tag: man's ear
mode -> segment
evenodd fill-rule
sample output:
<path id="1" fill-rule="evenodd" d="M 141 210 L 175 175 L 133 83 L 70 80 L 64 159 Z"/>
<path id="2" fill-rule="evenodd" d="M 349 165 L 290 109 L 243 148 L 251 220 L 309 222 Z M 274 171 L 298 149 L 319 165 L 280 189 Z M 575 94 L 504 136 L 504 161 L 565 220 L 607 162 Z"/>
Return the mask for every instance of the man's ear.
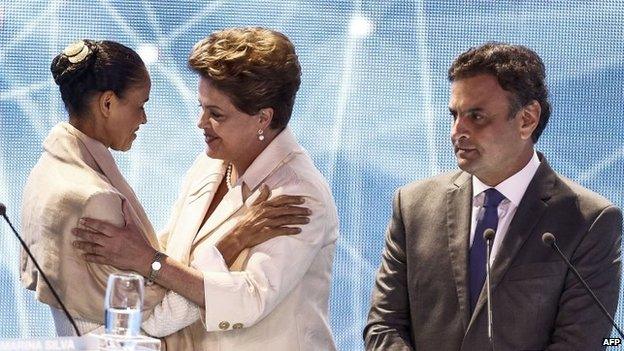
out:
<path id="1" fill-rule="evenodd" d="M 541 113 L 541 106 L 537 100 L 533 100 L 533 101 L 523 107 L 519 112 L 520 124 L 520 133 L 521 137 L 525 140 L 530 139 L 535 129 L 538 127 L 540 119 Z"/>

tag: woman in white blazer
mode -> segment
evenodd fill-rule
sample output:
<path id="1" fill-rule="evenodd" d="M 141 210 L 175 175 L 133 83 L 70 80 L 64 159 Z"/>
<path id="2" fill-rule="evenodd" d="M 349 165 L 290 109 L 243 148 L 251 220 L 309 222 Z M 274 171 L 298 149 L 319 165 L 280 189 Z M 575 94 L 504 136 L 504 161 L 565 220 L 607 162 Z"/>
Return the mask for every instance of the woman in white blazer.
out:
<path id="1" fill-rule="evenodd" d="M 167 229 L 164 254 L 152 248 L 142 240 L 136 240 L 130 227 L 121 228 L 98 220 L 84 219 L 89 230 L 76 229 L 77 246 L 86 253 L 87 260 L 136 271 L 179 294 L 168 293 L 161 306 L 166 312 L 146 319 L 142 326 L 147 332 L 157 335 L 174 333 L 191 339 L 195 350 L 335 350 L 328 318 L 328 304 L 331 272 L 338 230 L 337 211 L 328 185 L 307 154 L 297 143 L 291 130 L 287 127 L 300 81 L 300 66 L 292 43 L 282 33 L 260 28 L 236 28 L 216 32 L 194 46 L 188 65 L 199 74 L 199 100 L 202 110 L 198 127 L 204 131 L 207 148 L 198 158 L 188 173 Z M 257 210 L 257 203 L 269 196 L 269 188 L 271 197 L 284 194 L 303 196 L 310 213 L 309 223 L 302 225 L 299 234 L 277 237 L 236 255 L 224 255 L 219 247 L 242 245 L 245 240 L 224 243 L 225 238 L 238 237 L 242 228 L 259 233 L 276 228 L 296 234 L 290 225 L 297 222 L 297 216 L 290 219 L 281 216 L 298 211 L 297 203 L 291 202 L 291 208 Z M 202 307 L 199 320 L 188 326 L 188 316 L 194 313 L 181 295 Z M 257 217 L 262 213 L 276 213 L 281 220 L 271 224 Z"/>
<path id="2" fill-rule="evenodd" d="M 61 122 L 53 128 L 44 142 L 44 152 L 30 174 L 24 190 L 21 222 L 25 239 L 51 283 L 75 320 L 81 333 L 102 331 L 104 315 L 104 297 L 108 275 L 120 270 L 110 266 L 88 262 L 71 246 L 74 239 L 71 230 L 85 216 L 104 220 L 119 226 L 126 225 L 126 220 L 133 223 L 134 235 L 158 251 L 162 248 L 144 211 L 134 192 L 119 171 L 108 148 L 125 151 L 130 149 L 140 125 L 146 123 L 144 104 L 148 101 L 151 84 L 148 72 L 143 62 L 136 52 L 116 42 L 81 40 L 70 45 L 52 61 L 51 70 L 69 116 L 69 122 Z M 23 254 L 21 260 L 21 281 L 26 288 L 36 291 L 37 300 L 50 305 L 58 335 L 74 335 L 74 330 L 52 295 L 51 289 L 41 277 L 28 257 Z M 145 315 L 155 306 L 159 306 L 166 291 L 156 284 L 145 288 Z M 168 342 L 186 348 L 184 342 L 174 335 L 167 338 Z M 254 234 L 254 241 L 245 241 L 253 244 L 280 233 L 268 232 L 264 239 Z M 259 205 L 274 208 L 278 203 L 268 201 Z"/>

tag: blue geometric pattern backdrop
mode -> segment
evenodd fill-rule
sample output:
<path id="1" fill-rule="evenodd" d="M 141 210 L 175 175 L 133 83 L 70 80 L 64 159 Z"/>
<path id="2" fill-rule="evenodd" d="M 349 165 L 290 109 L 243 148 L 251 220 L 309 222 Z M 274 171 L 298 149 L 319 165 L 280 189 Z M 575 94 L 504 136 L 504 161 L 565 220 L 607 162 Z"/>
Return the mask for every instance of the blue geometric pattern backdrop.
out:
<path id="1" fill-rule="evenodd" d="M 624 178 L 624 4 L 621 0 L 585 1 L 560 0 L 494 1 L 343 1 L 309 0 L 228 1 L 0 0 L 0 201 L 8 205 L 8 214 L 18 226 L 22 189 L 28 173 L 41 152 L 41 143 L 50 128 L 67 117 L 48 68 L 53 57 L 76 38 L 107 39 L 118 41 L 140 51 L 152 75 L 152 95 L 146 107 L 148 119 L 130 153 L 114 153 L 121 169 L 138 194 L 156 228 L 163 228 L 185 171 L 204 146 L 203 137 L 195 125 L 199 111 L 196 92 L 197 77 L 186 68 L 186 58 L 193 44 L 217 29 L 236 26 L 264 26 L 284 32 L 295 44 L 303 69 L 303 80 L 291 122 L 292 129 L 332 186 L 342 224 L 334 267 L 331 303 L 331 324 L 340 350 L 362 349 L 361 333 L 366 318 L 374 275 L 378 267 L 394 189 L 400 185 L 456 167 L 449 140 L 450 121 L 447 108 L 449 86 L 445 72 L 454 58 L 469 47 L 493 40 L 527 45 L 537 51 L 545 61 L 553 107 L 551 122 L 538 145 L 555 169 L 623 206 Z M 47 309 L 21 288 L 18 278 L 19 245 L 4 223 L 0 228 L 0 338 L 54 335 L 53 323 Z M 622 313 L 615 318 L 622 324 Z"/>

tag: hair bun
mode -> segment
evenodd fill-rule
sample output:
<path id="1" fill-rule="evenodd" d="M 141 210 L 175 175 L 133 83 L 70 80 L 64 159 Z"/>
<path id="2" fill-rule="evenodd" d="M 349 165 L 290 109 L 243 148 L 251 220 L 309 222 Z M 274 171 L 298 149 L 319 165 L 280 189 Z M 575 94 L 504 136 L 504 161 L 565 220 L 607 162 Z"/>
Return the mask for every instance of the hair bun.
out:
<path id="1" fill-rule="evenodd" d="M 56 85 L 60 85 L 68 83 L 78 78 L 90 67 L 96 56 L 97 48 L 97 44 L 90 40 L 79 40 L 69 45 L 58 55 L 52 60 L 51 69 Z"/>
<path id="2" fill-rule="evenodd" d="M 67 56 L 68 60 L 72 63 L 78 63 L 83 61 L 90 53 L 90 48 L 83 40 L 79 40 L 79 41 L 72 43 L 65 48 L 62 53 L 63 55 Z"/>

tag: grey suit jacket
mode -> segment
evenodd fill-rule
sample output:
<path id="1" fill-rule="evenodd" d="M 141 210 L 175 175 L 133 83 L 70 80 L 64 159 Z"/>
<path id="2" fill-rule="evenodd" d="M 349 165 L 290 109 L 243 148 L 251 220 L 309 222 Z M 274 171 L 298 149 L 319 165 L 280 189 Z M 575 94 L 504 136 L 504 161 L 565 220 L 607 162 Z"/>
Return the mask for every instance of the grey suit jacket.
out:
<path id="1" fill-rule="evenodd" d="M 541 234 L 551 231 L 557 238 L 557 242 L 611 313 L 616 309 L 620 284 L 620 246 L 622 227 L 622 212 L 606 199 L 555 173 L 542 156 L 542 162 L 519 205 L 492 268 L 491 276 L 495 350 L 602 350 L 602 338 L 609 336 L 611 326 L 581 285 L 558 256 L 541 242 Z M 473 314 L 469 313 L 468 261 L 472 187 L 471 176 L 461 170 L 407 185 L 398 190 L 394 200 L 393 213 L 386 236 L 386 244 L 373 293 L 372 304 L 364 334 L 367 350 L 490 350 L 487 334 L 487 314 L 483 290 Z"/>

